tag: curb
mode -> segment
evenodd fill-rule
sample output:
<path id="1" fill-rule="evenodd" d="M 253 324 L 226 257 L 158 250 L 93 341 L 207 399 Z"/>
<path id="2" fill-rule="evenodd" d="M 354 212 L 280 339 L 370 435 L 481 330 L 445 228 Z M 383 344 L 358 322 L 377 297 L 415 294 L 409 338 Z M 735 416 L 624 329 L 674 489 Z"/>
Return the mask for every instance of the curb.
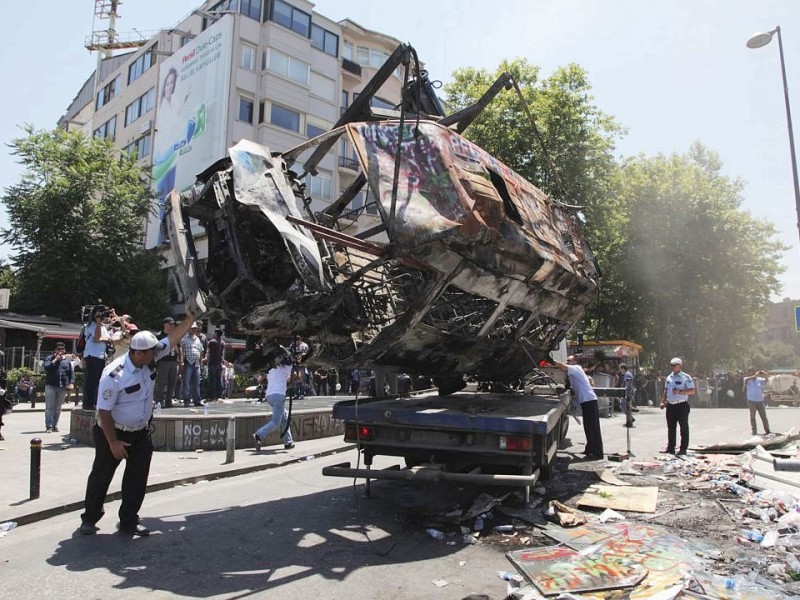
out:
<path id="1" fill-rule="evenodd" d="M 357 446 L 351 443 L 340 447 L 313 454 L 309 454 L 302 458 L 294 458 L 281 462 L 252 465 L 245 467 L 183 477 L 146 486 L 146 493 L 161 491 L 183 485 L 228 478 L 282 467 L 299 462 L 309 460 L 308 457 L 321 458 L 353 449 Z M 22 526 L 40 521 L 63 514 L 82 509 L 84 505 L 84 499 L 52 507 L 17 517 L 11 517 L 5 520 L 16 522 L 18 526 Z M 106 494 L 105 502 L 115 501 L 121 499 L 121 491 Z"/>

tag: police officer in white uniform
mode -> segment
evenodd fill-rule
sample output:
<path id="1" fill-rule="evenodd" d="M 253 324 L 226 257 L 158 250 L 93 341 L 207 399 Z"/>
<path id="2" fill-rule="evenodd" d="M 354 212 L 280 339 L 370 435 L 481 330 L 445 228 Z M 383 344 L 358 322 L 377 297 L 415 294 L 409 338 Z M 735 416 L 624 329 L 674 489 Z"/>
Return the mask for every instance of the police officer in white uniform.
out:
<path id="1" fill-rule="evenodd" d="M 675 454 L 676 434 L 676 427 L 680 426 L 681 442 L 677 455 L 685 455 L 687 451 L 689 442 L 689 420 L 690 407 L 688 401 L 689 396 L 695 394 L 696 390 L 692 377 L 688 374 L 682 371 L 682 359 L 675 357 L 670 362 L 672 373 L 665 379 L 665 385 L 660 404 L 660 408 L 666 408 L 666 417 L 668 429 L 668 438 L 667 447 L 661 452 Z"/>
<path id="2" fill-rule="evenodd" d="M 173 330 L 168 337 L 160 341 L 149 330 L 138 333 L 132 338 L 129 352 L 113 361 L 102 371 L 97 398 L 97 423 L 94 428 L 95 458 L 87 483 L 84 512 L 81 516 L 80 534 L 91 535 L 98 530 L 96 523 L 104 514 L 103 504 L 109 485 L 120 462 L 125 459 L 126 463 L 122 484 L 122 501 L 119 511 L 119 530 L 121 534 L 133 536 L 149 536 L 149 530 L 140 524 L 138 514 L 144 498 L 153 448 L 150 433 L 150 424 L 153 408 L 154 373 L 149 364 L 169 353 L 186 333 L 194 319 L 193 314 L 187 314 L 180 326 Z"/>

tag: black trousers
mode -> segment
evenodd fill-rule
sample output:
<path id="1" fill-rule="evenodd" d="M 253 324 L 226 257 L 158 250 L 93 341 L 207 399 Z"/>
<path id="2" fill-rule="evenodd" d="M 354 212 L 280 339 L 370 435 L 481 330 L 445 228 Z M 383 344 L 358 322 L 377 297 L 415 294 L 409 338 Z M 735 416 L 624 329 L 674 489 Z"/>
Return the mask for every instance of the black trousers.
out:
<path id="1" fill-rule="evenodd" d="M 118 439 L 131 443 L 127 448 L 128 455 L 122 482 L 122 503 L 119 510 L 120 528 L 134 528 L 139 522 L 139 511 L 144 499 L 153 449 L 149 427 L 139 431 L 132 432 L 116 430 Z M 112 454 L 104 433 L 99 426 L 95 424 L 93 431 L 95 446 L 95 459 L 88 479 L 85 500 L 85 510 L 81 517 L 82 521 L 94 524 L 104 515 L 103 506 L 108 489 L 117 468 L 120 463 Z"/>
<path id="2" fill-rule="evenodd" d="M 667 403 L 666 408 L 666 416 L 668 431 L 667 451 L 674 452 L 676 445 L 676 429 L 679 424 L 680 430 L 681 441 L 679 449 L 685 452 L 689 444 L 689 419 L 690 407 L 688 402 L 681 402 L 676 404 Z"/>
<path id="3" fill-rule="evenodd" d="M 83 390 L 83 399 L 82 408 L 88 410 L 94 410 L 96 406 L 97 395 L 99 386 L 99 381 L 106 363 L 104 359 L 90 356 L 85 356 L 85 366 Z"/>
<path id="4" fill-rule="evenodd" d="M 599 409 L 597 399 L 580 404 L 582 414 L 583 426 L 586 439 L 586 443 L 585 454 L 595 456 L 603 456 L 604 452 L 599 417 Z"/>

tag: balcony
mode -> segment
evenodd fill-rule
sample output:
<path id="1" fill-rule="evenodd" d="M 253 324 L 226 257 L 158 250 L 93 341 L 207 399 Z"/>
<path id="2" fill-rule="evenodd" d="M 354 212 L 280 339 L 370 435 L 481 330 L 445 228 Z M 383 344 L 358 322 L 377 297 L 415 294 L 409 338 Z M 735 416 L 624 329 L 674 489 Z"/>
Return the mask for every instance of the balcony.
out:
<path id="1" fill-rule="evenodd" d="M 339 156 L 338 161 L 338 166 L 342 168 L 348 169 L 354 171 L 358 171 L 360 168 L 360 163 L 355 159 L 348 157 L 343 156 Z"/>
<path id="2" fill-rule="evenodd" d="M 361 66 L 357 63 L 348 59 L 342 57 L 342 69 L 345 71 L 353 74 L 360 77 L 362 73 Z"/>

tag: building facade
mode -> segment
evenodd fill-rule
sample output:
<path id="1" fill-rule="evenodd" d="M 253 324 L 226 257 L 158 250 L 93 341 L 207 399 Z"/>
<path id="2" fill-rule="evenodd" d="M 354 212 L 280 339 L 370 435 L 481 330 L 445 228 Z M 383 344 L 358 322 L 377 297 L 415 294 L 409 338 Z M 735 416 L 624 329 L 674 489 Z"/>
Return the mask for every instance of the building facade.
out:
<path id="1" fill-rule="evenodd" d="M 243 139 L 253 140 L 275 151 L 287 150 L 329 130 L 399 43 L 398 39 L 365 29 L 349 19 L 337 23 L 314 11 L 314 4 L 305 0 L 213 0 L 204 3 L 173 27 L 162 29 L 134 51 L 98 60 L 98 69 L 86 81 L 57 125 L 68 130 L 78 128 L 95 137 L 110 138 L 118 150 L 134 154 L 152 174 L 154 194 L 152 215 L 143 228 L 143 244 L 149 249 L 167 244 L 163 205 L 164 195 L 171 189 L 185 190 L 194 183 L 195 175 L 226 154 L 226 149 Z M 312 210 L 319 210 L 331 202 L 356 176 L 353 149 L 344 140 L 321 161 L 314 175 L 305 175 L 306 189 L 312 200 Z M 398 68 L 374 101 L 381 108 L 393 108 L 400 100 L 403 72 Z M 350 203 L 355 215 L 370 220 L 364 191 Z M 205 252 L 204 233 L 198 229 L 196 243 L 202 257 Z M 164 252 L 169 264 L 172 253 Z"/>

